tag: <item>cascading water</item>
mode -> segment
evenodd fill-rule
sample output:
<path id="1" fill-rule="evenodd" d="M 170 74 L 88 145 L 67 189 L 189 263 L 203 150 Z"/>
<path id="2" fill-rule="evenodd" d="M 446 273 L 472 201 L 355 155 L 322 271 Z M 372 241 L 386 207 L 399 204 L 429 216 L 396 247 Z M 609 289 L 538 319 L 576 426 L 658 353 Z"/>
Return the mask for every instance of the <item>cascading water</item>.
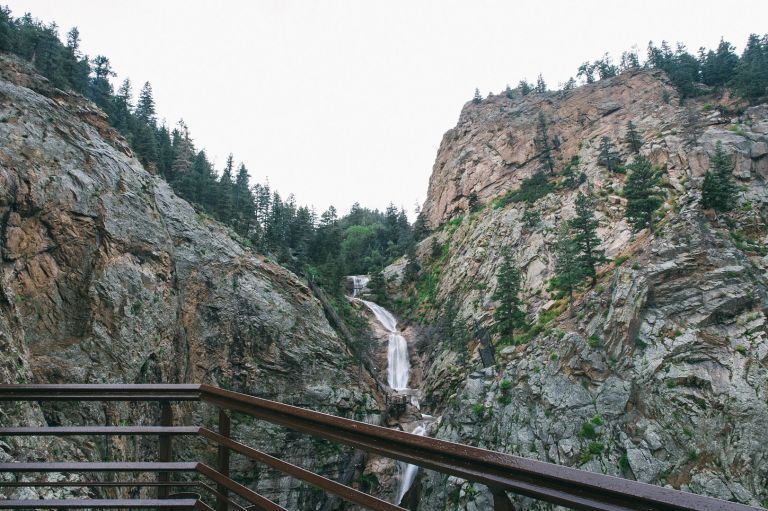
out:
<path id="1" fill-rule="evenodd" d="M 397 329 L 397 320 L 389 311 L 375 303 L 357 298 L 358 292 L 365 288 L 369 280 L 367 277 L 357 276 L 352 276 L 353 289 L 352 298 L 359 301 L 369 308 L 379 322 L 389 333 L 387 360 L 388 364 L 387 375 L 389 387 L 395 391 L 407 391 L 410 372 L 410 364 L 407 341 Z M 419 467 L 405 462 L 397 462 L 397 470 L 399 474 L 399 482 L 394 501 L 398 506 L 413 483 L 417 475 Z M 411 433 L 422 437 L 428 433 L 422 422 Z M 417 397 L 412 395 L 411 400 L 414 407 L 419 408 L 419 403 Z"/>
<path id="2" fill-rule="evenodd" d="M 397 321 L 391 313 L 379 305 L 369 301 L 363 300 L 359 300 L 363 303 L 371 310 L 377 319 L 389 333 L 388 354 L 388 384 L 392 389 L 397 391 L 406 390 L 409 378 L 410 369 L 410 365 L 407 342 L 403 336 L 397 331 Z"/>
<path id="3" fill-rule="evenodd" d="M 400 479 L 397 494 L 394 501 L 398 506 L 402 501 L 402 500 L 412 485 L 418 472 L 419 467 L 415 465 L 406 463 L 401 461 L 397 462 L 398 471 L 400 474 Z M 412 432 L 412 434 L 420 436 L 425 436 L 427 432 L 425 427 L 422 425 L 418 425 Z"/>
<path id="4" fill-rule="evenodd" d="M 370 280 L 369 276 L 363 275 L 361 276 L 351 276 L 352 284 L 353 282 L 352 298 L 356 298 L 359 292 L 363 290 L 367 285 Z"/>

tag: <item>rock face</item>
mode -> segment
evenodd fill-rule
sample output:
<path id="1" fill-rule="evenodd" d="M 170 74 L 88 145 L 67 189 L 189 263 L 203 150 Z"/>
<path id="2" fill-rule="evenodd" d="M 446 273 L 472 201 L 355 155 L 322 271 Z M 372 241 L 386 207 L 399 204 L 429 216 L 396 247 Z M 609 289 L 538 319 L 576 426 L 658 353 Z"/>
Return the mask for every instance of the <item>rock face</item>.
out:
<path id="1" fill-rule="evenodd" d="M 503 249 L 511 249 L 523 276 L 523 296 L 533 328 L 525 345 L 498 347 L 496 366 L 482 369 L 475 351 L 466 363 L 439 339 L 433 346 L 424 380 L 428 407 L 441 417 L 434 432 L 437 437 L 537 459 L 752 504 L 768 504 L 768 448 L 762 440 L 768 418 L 768 338 L 765 325 L 768 300 L 767 174 L 768 106 L 754 106 L 739 114 L 727 114 L 728 98 L 690 101 L 686 107 L 700 113 L 703 130 L 697 140 L 684 143 L 687 113 L 662 74 L 640 70 L 563 93 L 534 94 L 513 99 L 497 96 L 464 107 L 457 127 L 445 134 L 435 165 L 424 212 L 435 231 L 418 249 L 436 310 L 453 298 L 467 324 L 490 325 L 496 304 L 492 299 Z M 575 195 L 579 191 L 594 196 L 600 236 L 610 262 L 601 268 L 597 286 L 577 293 L 572 304 L 551 294 L 548 284 L 554 273 L 554 242 L 559 225 L 573 216 Z M 634 157 L 622 141 L 628 120 L 636 125 L 644 140 L 642 151 L 662 172 L 667 198 L 657 232 L 632 234 L 624 218 L 623 176 L 596 165 L 600 138 L 608 135 L 626 162 Z M 492 199 L 515 187 L 538 167 L 533 142 L 539 111 L 544 113 L 551 135 L 560 139 L 556 171 L 577 155 L 583 179 L 567 186 L 560 177 L 556 190 L 530 205 L 520 201 L 496 208 Z M 716 218 L 700 209 L 701 180 L 718 141 L 733 158 L 740 191 L 738 210 Z M 421 478 L 420 510 L 442 509 L 487 510 L 490 500 L 486 488 L 428 471 Z M 474 191 L 484 207 L 470 214 L 466 198 Z M 543 504 L 519 499 L 522 509 L 549 509 Z M 444 246 L 443 256 L 433 256 L 433 247 Z"/>
<path id="2" fill-rule="evenodd" d="M 349 350 L 329 325 L 317 300 L 297 276 L 241 247 L 223 226 L 207 219 L 174 194 L 166 182 L 142 169 L 124 140 L 109 128 L 104 115 L 89 102 L 55 89 L 21 63 L 5 55 L 0 60 L 0 279 L 0 376 L 5 382 L 78 383 L 206 382 L 272 399 L 376 422 L 378 410 L 367 386 L 359 381 Z M 157 411 L 117 404 L 82 406 L 13 406 L 0 409 L 2 423 L 103 424 L 125 420 L 156 424 Z M 314 454 L 317 442 L 246 421 L 237 427 L 251 444 L 284 459 L 330 475 L 346 462 L 348 450 L 332 450 L 320 460 Z M 295 482 L 247 465 L 238 466 L 253 486 L 289 507 L 308 509 L 323 499 Z M 37 457 L 41 452 L 19 443 L 1 446 L 0 453 L 20 459 Z M 135 458 L 146 445 L 112 444 L 112 456 Z M 71 444 L 67 456 L 99 459 L 105 453 L 91 443 L 86 453 Z M 205 418 L 185 406 L 175 410 L 182 423 Z"/>

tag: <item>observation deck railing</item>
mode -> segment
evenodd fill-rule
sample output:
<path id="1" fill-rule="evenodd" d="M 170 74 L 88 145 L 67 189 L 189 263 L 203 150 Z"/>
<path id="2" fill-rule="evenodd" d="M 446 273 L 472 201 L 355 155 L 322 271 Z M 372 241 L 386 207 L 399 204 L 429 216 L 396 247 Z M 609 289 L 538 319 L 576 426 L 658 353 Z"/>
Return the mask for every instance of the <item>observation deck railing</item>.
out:
<path id="1" fill-rule="evenodd" d="M 239 413 L 331 441 L 486 485 L 494 497 L 494 511 L 514 510 L 507 493 L 519 494 L 578 510 L 623 511 L 745 511 L 757 508 L 620 478 L 585 471 L 407 433 L 313 411 L 205 385 L 186 384 L 164 385 L 0 385 L 0 401 L 156 401 L 161 409 L 159 426 L 0 427 L 0 437 L 19 436 L 68 436 L 151 435 L 159 437 L 157 461 L 107 462 L 32 462 L 0 463 L 0 473 L 31 473 L 54 472 L 69 474 L 104 473 L 157 473 L 157 480 L 7 481 L 0 480 L 0 487 L 56 487 L 129 488 L 156 487 L 156 498 L 130 499 L 0 500 L 0 509 L 192 509 L 209 511 L 244 510 L 285 511 L 283 507 L 230 478 L 230 455 L 235 453 L 291 476 L 364 508 L 379 511 L 395 511 L 403 508 L 264 453 L 234 440 L 231 435 L 231 413 Z M 219 408 L 218 431 L 196 426 L 174 426 L 171 402 L 200 401 Z M 197 461 L 174 461 L 173 456 L 173 437 L 196 436 L 218 447 L 215 468 Z M 196 474 L 196 480 L 172 480 L 170 475 L 181 473 Z"/>

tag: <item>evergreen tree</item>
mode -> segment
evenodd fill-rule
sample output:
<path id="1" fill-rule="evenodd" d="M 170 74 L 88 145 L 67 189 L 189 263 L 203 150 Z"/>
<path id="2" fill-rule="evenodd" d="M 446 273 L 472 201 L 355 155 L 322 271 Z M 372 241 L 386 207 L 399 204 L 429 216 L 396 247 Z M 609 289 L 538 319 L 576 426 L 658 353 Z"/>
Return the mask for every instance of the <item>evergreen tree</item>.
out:
<path id="1" fill-rule="evenodd" d="M 639 69 L 640 65 L 638 55 L 636 50 L 631 51 L 626 51 L 622 53 L 620 67 L 620 71 L 626 71 L 630 70 Z"/>
<path id="2" fill-rule="evenodd" d="M 233 213 L 232 208 L 233 204 L 234 186 L 233 178 L 234 162 L 233 155 L 229 153 L 225 166 L 219 179 L 217 190 L 217 198 L 216 209 L 219 219 L 226 224 L 230 223 Z"/>
<path id="3" fill-rule="evenodd" d="M 542 75 L 540 73 L 537 78 L 537 82 L 536 84 L 535 91 L 538 93 L 544 93 L 547 91 L 547 87 Z"/>
<path id="4" fill-rule="evenodd" d="M 380 305 L 385 305 L 389 303 L 385 278 L 383 272 L 380 270 L 373 273 L 367 286 L 374 301 L 376 303 Z"/>
<path id="5" fill-rule="evenodd" d="M 574 239 L 571 235 L 568 224 L 564 223 L 559 231 L 555 247 L 555 276 L 553 279 L 553 285 L 563 293 L 568 295 L 570 300 L 572 301 L 574 291 L 583 277 L 582 269 L 579 259 L 578 247 Z"/>
<path id="6" fill-rule="evenodd" d="M 249 185 L 249 180 L 247 168 L 241 163 L 239 167 L 234 186 L 233 201 L 233 212 L 235 219 L 235 230 L 242 236 L 248 236 L 255 217 L 254 206 L 254 202 Z M 282 231 L 281 238 L 285 236 L 284 225 L 281 225 Z"/>
<path id="7" fill-rule="evenodd" d="M 685 111 L 685 116 L 683 122 L 683 137 L 686 147 L 696 146 L 700 137 L 703 133 L 703 125 L 701 117 L 698 111 L 695 107 L 688 107 Z"/>
<path id="8" fill-rule="evenodd" d="M 525 325 L 525 313 L 520 297 L 521 277 L 511 252 L 505 251 L 500 269 L 497 278 L 497 288 L 491 298 L 500 303 L 494 312 L 493 317 L 497 332 L 503 336 L 507 336 L 514 343 L 514 330 Z"/>
<path id="9" fill-rule="evenodd" d="M 609 171 L 614 172 L 621 170 L 621 162 L 618 153 L 608 137 L 602 137 L 601 140 L 599 153 L 597 161 L 599 165 L 606 167 Z"/>
<path id="10" fill-rule="evenodd" d="M 585 62 L 580 65 L 577 71 L 577 78 L 584 78 L 585 82 L 588 84 L 594 83 L 594 75 L 595 67 L 589 62 Z"/>
<path id="11" fill-rule="evenodd" d="M 525 96 L 529 94 L 533 89 L 533 86 L 524 79 L 518 83 L 518 87 L 520 90 L 522 95 Z"/>
<path id="12" fill-rule="evenodd" d="M 642 139 L 635 126 L 630 119 L 627 124 L 627 129 L 625 137 L 625 141 L 628 146 L 633 153 L 638 154 L 643 143 Z"/>
<path id="13" fill-rule="evenodd" d="M 762 39 L 755 34 L 751 34 L 740 59 L 735 69 L 735 74 L 732 79 L 731 83 L 735 91 L 743 97 L 753 100 L 768 94 L 768 35 L 764 35 Z"/>
<path id="14" fill-rule="evenodd" d="M 579 192 L 575 200 L 576 216 L 570 222 L 570 226 L 573 232 L 573 239 L 578 251 L 577 259 L 583 276 L 591 278 L 591 283 L 594 287 L 596 281 L 596 265 L 606 261 L 603 250 L 598 249 L 602 242 L 596 233 L 598 222 L 594 215 L 594 204 L 591 198 Z"/>
<path id="15" fill-rule="evenodd" d="M 702 207 L 705 209 L 714 209 L 719 212 L 729 211 L 734 208 L 736 199 L 737 189 L 736 185 L 733 179 L 733 171 L 734 165 L 732 160 L 725 152 L 719 140 L 716 145 L 715 154 L 710 157 L 710 167 L 705 175 L 702 190 Z"/>
<path id="16" fill-rule="evenodd" d="M 511 99 L 514 97 L 514 93 L 510 86 L 508 84 L 505 89 L 504 94 L 507 98 Z"/>
<path id="17" fill-rule="evenodd" d="M 552 155 L 552 148 L 549 137 L 547 124 L 543 112 L 539 112 L 538 117 L 536 133 L 534 140 L 534 146 L 539 155 L 538 157 L 542 170 L 551 173 L 554 169 L 554 161 Z"/>
<path id="18" fill-rule="evenodd" d="M 481 103 L 483 98 L 482 97 L 478 88 L 476 88 L 474 93 L 473 100 L 472 100 L 474 104 L 479 104 Z"/>
<path id="19" fill-rule="evenodd" d="M 721 38 L 720 42 L 716 51 L 709 50 L 706 54 L 704 48 L 700 49 L 699 58 L 701 69 L 701 78 L 703 83 L 710 86 L 724 86 L 733 76 L 736 68 L 739 62 L 739 57 L 734 53 L 735 47 Z"/>
<path id="20" fill-rule="evenodd" d="M 149 126 L 156 127 L 156 116 L 155 107 L 151 85 L 149 82 L 145 82 L 141 90 L 138 101 L 135 114 L 138 120 Z"/>
<path id="21" fill-rule="evenodd" d="M 110 77 L 115 76 L 108 58 L 99 54 L 93 61 L 93 75 L 89 89 L 89 95 L 92 100 L 109 115 L 111 113 L 111 98 L 113 94 L 113 88 L 109 80 Z"/>
<path id="22" fill-rule="evenodd" d="M 468 199 L 468 208 L 470 212 L 477 212 L 480 208 L 479 200 L 477 192 L 474 191 L 469 194 Z"/>
<path id="23" fill-rule="evenodd" d="M 659 184 L 658 177 L 652 168 L 651 164 L 644 156 L 640 155 L 628 167 L 631 171 L 627 179 L 624 189 L 624 193 L 627 203 L 625 215 L 636 232 L 646 228 L 653 232 L 654 221 L 654 214 L 663 202 L 661 193 L 658 188 Z"/>
<path id="24" fill-rule="evenodd" d="M 416 252 L 416 243 L 410 243 L 407 248 L 406 254 L 407 262 L 404 272 L 404 280 L 409 283 L 417 280 L 419 272 L 421 269 Z"/>

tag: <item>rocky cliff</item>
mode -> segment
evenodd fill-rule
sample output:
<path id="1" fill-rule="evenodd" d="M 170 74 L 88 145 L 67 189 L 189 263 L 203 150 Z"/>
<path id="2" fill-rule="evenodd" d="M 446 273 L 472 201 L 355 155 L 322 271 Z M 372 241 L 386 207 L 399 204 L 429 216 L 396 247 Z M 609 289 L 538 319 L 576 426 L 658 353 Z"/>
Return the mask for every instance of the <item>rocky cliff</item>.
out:
<path id="1" fill-rule="evenodd" d="M 424 212 L 434 233 L 419 245 L 419 256 L 423 269 L 419 289 L 426 321 L 452 297 L 466 323 L 489 326 L 496 304 L 492 299 L 503 248 L 511 250 L 523 274 L 523 296 L 532 328 L 525 344 L 497 348 L 495 366 L 482 368 L 475 349 L 477 339 L 470 339 L 468 361 L 438 337 L 430 350 L 424 390 L 429 406 L 442 416 L 431 433 L 441 438 L 746 503 L 768 505 L 768 450 L 763 439 L 768 416 L 768 338 L 765 324 L 767 299 L 768 105 L 736 110 L 728 95 L 689 100 L 684 109 L 662 72 L 638 70 L 569 91 L 512 97 L 496 96 L 464 107 L 457 126 L 444 135 L 434 167 Z M 600 269 L 597 284 L 578 293 L 571 304 L 550 294 L 548 283 L 554 273 L 554 240 L 559 226 L 573 216 L 575 194 L 580 191 L 595 197 L 599 232 L 610 261 Z M 624 218 L 623 175 L 597 165 L 599 140 L 606 135 L 618 148 L 623 162 L 634 158 L 623 142 L 626 123 L 631 120 L 643 137 L 641 152 L 662 170 L 666 196 L 656 233 L 632 233 Z M 534 142 L 538 113 L 543 112 L 551 136 L 558 139 L 556 173 L 576 156 L 575 180 L 552 176 L 553 191 L 531 204 L 495 200 L 533 174 L 539 165 Z M 718 141 L 732 157 L 740 190 L 738 210 L 717 216 L 700 208 L 701 180 Z M 420 479 L 420 509 L 488 509 L 490 496 L 483 487 L 427 471 Z M 692 110 L 700 120 L 699 137 L 690 138 Z M 480 205 L 470 213 L 468 199 L 474 191 Z M 546 507 L 526 501 L 521 509 Z"/>
<path id="2" fill-rule="evenodd" d="M 347 348 L 328 323 L 315 296 L 295 275 L 242 247 L 227 229 L 197 212 L 174 194 L 166 182 L 144 170 L 124 140 L 108 127 L 104 114 L 83 98 L 56 89 L 18 60 L 0 55 L 0 307 L 0 379 L 5 382 L 82 383 L 204 382 L 344 416 L 376 421 L 378 409 Z M 157 423 L 157 410 L 110 403 L 75 406 L 1 406 L 0 421 L 4 424 L 82 424 Z M 324 446 L 305 438 L 246 421 L 236 428 L 252 444 L 287 460 L 335 477 L 348 458 L 346 449 L 325 449 L 327 456 L 315 457 L 313 451 Z M 0 457 L 38 460 L 54 453 L 76 459 L 102 459 L 106 456 L 139 459 L 150 446 L 114 440 L 108 445 L 77 441 L 60 445 L 38 440 L 0 445 Z M 289 479 L 243 464 L 236 466 L 245 480 L 288 507 L 307 509 L 316 505 L 322 497 Z M 205 419 L 188 407 L 175 409 L 181 423 Z"/>

